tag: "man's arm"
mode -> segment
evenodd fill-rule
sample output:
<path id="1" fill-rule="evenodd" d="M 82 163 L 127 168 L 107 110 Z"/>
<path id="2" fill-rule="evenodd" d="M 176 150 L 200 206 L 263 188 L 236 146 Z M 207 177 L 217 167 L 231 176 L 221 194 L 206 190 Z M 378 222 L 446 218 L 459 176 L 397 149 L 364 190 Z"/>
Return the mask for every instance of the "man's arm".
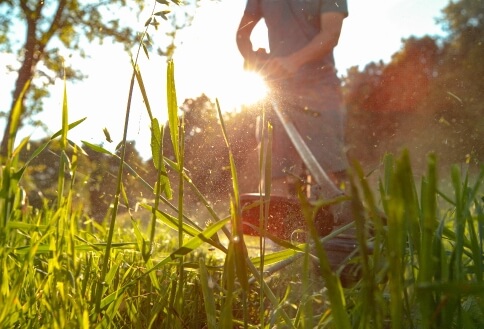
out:
<path id="1" fill-rule="evenodd" d="M 239 24 L 239 27 L 237 31 L 237 37 L 236 39 L 238 48 L 240 52 L 244 58 L 244 68 L 248 70 L 255 70 L 261 72 L 264 65 L 268 58 L 266 50 L 261 48 L 256 51 L 253 50 L 253 46 L 250 37 L 253 30 L 256 25 L 260 21 L 261 17 L 259 16 L 247 13 L 244 14 Z"/>
<path id="2" fill-rule="evenodd" d="M 253 57 L 255 53 L 252 47 L 252 43 L 250 39 L 251 34 L 254 28 L 261 18 L 254 15 L 249 15 L 251 14 L 244 13 L 243 17 L 242 17 L 237 30 L 236 39 L 237 45 L 240 52 L 244 59 L 249 60 Z"/>
<path id="3" fill-rule="evenodd" d="M 338 43 L 345 14 L 337 12 L 328 12 L 320 15 L 321 28 L 319 33 L 304 47 L 298 51 L 286 57 L 275 58 L 269 61 L 267 69 L 272 74 L 276 76 L 287 75 L 292 75 L 304 64 L 316 59 L 323 57 L 333 50 L 333 49 Z"/>

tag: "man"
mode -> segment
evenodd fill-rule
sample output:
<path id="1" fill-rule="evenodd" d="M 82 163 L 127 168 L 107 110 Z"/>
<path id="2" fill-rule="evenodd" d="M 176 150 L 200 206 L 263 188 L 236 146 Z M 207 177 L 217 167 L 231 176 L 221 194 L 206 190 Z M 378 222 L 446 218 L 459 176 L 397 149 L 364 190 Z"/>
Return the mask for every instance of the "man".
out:
<path id="1" fill-rule="evenodd" d="M 317 160 L 336 185 L 340 186 L 344 179 L 347 167 L 347 161 L 344 151 L 344 127 L 345 111 L 343 105 L 339 78 L 337 77 L 333 55 L 333 49 L 338 43 L 343 21 L 348 14 L 346 0 L 248 0 L 246 7 L 237 32 L 237 44 L 240 52 L 244 58 L 246 66 L 256 68 L 265 76 L 280 107 L 289 117 Z M 269 113 L 268 117 L 273 126 L 272 173 L 272 195 L 294 196 L 293 186 L 296 178 L 301 175 L 302 162 L 279 121 L 275 115 Z M 254 52 L 250 38 L 251 32 L 262 18 L 267 25 L 270 50 L 268 55 L 262 48 Z"/>

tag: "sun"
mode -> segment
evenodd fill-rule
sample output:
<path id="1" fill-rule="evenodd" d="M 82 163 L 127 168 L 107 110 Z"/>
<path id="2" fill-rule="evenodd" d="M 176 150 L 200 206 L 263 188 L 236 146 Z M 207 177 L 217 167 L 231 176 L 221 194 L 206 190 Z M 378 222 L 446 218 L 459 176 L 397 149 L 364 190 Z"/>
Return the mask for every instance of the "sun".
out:
<path id="1" fill-rule="evenodd" d="M 268 88 L 263 77 L 259 74 L 255 72 L 251 71 L 241 71 L 239 78 L 239 85 L 240 87 L 237 93 L 234 97 L 240 105 L 250 105 L 262 100 L 266 97 L 268 92 Z"/>
<path id="2" fill-rule="evenodd" d="M 219 100 L 223 111 L 230 111 L 237 110 L 244 106 L 252 105 L 264 99 L 267 95 L 269 90 L 262 76 L 253 71 L 246 71 L 241 69 L 240 71 L 232 73 L 228 81 L 220 81 L 214 86 L 212 94 L 216 96 Z"/>

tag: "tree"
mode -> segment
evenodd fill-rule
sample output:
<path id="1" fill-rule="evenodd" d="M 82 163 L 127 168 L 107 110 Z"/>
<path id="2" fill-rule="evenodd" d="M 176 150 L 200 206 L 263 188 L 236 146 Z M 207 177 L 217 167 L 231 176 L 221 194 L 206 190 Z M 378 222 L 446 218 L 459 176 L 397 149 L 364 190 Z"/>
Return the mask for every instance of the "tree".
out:
<path id="1" fill-rule="evenodd" d="M 349 117 L 347 134 L 351 156 L 371 162 L 371 160 L 379 157 L 388 147 L 388 142 L 395 138 L 398 132 L 406 122 L 412 120 L 425 112 L 420 105 L 429 93 L 429 87 L 434 77 L 433 75 L 439 54 L 439 48 L 435 40 L 428 36 L 420 38 L 412 37 L 404 41 L 401 49 L 392 56 L 392 60 L 387 64 L 382 63 L 369 63 L 361 73 L 355 68 L 350 69 L 344 81 L 345 100 L 347 104 Z M 365 147 L 361 146 L 362 140 L 366 143 Z"/>
<path id="2" fill-rule="evenodd" d="M 417 105 L 428 95 L 428 86 L 433 77 L 434 69 L 439 51 L 436 41 L 428 36 L 420 38 L 412 37 L 403 41 L 402 49 L 393 55 L 391 62 L 386 65 L 380 62 L 379 64 L 372 63 L 366 66 L 360 75 L 355 69 L 349 70 L 348 76 L 345 80 L 345 87 L 347 91 L 347 100 L 353 106 L 357 105 L 360 110 L 379 112 L 413 112 L 417 110 Z"/>
<path id="3" fill-rule="evenodd" d="M 446 142 L 448 149 L 448 154 L 453 156 L 453 161 L 461 161 L 464 157 L 478 162 L 484 158 L 484 148 L 481 143 L 484 138 L 484 64 L 483 60 L 484 56 L 484 1 L 460 0 L 449 4 L 443 11 L 443 17 L 440 22 L 448 32 L 448 36 L 445 40 L 436 73 L 436 78 L 431 87 L 430 94 L 423 106 L 435 108 L 435 118 L 440 122 L 447 135 Z"/>
<path id="4" fill-rule="evenodd" d="M 19 126 L 25 118 L 36 112 L 42 111 L 42 99 L 48 95 L 47 86 L 53 83 L 56 78 L 64 75 L 67 80 L 78 80 L 84 78 L 83 74 L 71 66 L 64 63 L 61 53 L 79 54 L 82 58 L 86 56 L 83 47 L 86 43 L 96 41 L 101 43 L 107 38 L 122 44 L 128 50 L 138 42 L 137 33 L 127 22 L 120 19 L 118 13 L 122 10 L 129 12 L 138 13 L 143 9 L 145 1 L 141 0 L 115 0 L 105 1 L 71 0 L 39 1 L 29 0 L 8 0 L 0 2 L 0 51 L 16 54 L 19 60 L 18 76 L 13 89 L 11 106 L 1 145 L 0 153 L 5 156 L 10 138 L 10 130 L 14 105 L 18 99 L 22 105 Z M 163 10 L 155 13 L 147 23 L 157 28 L 159 23 L 155 17 L 161 17 L 168 21 L 168 7 Z M 182 0 L 156 0 L 167 7 L 171 3 L 180 4 Z M 174 47 L 168 46 L 168 51 L 159 51 L 163 55 L 169 56 Z M 25 28 L 24 39 L 20 40 L 17 34 Z M 179 27 L 172 19 L 169 23 L 175 29 Z M 149 44 L 149 40 L 144 39 L 145 51 Z M 26 93 L 22 95 L 22 90 L 27 86 Z M 175 37 L 171 30 L 168 34 Z"/>
<path id="5" fill-rule="evenodd" d="M 473 0 L 460 0 L 458 1 L 452 1 L 443 9 L 444 17 L 440 19 L 440 23 L 442 24 L 449 34 L 449 40 L 457 40 L 467 34 L 471 31 L 484 32 L 484 2 Z"/>
<path id="6" fill-rule="evenodd" d="M 440 21 L 448 32 L 448 36 L 437 39 L 427 36 L 419 38 L 412 37 L 404 41 L 401 50 L 394 54 L 390 63 L 370 63 L 360 72 L 356 67 L 349 70 L 344 80 L 344 88 L 349 117 L 348 128 L 349 148 L 356 158 L 371 162 L 379 155 L 403 146 L 411 148 L 412 152 L 422 155 L 430 151 L 439 155 L 441 162 L 451 163 L 467 161 L 479 162 L 484 157 L 484 147 L 481 142 L 484 138 L 484 93 L 484 61 L 484 2 L 471 0 L 452 1 L 443 11 L 443 16 Z"/>

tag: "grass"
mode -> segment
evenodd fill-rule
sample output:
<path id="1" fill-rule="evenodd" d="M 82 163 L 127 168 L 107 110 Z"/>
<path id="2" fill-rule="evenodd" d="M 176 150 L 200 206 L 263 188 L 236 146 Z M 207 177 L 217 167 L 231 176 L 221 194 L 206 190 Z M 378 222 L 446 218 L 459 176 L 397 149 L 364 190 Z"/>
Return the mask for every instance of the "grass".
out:
<path id="1" fill-rule="evenodd" d="M 71 327 L 82 328 L 150 328 L 218 328 L 222 327 L 265 328 L 279 327 L 284 328 L 481 328 L 484 324 L 484 296 L 483 267 L 484 218 L 482 186 L 484 169 L 472 180 L 455 165 L 451 170 L 452 194 L 444 194 L 438 187 L 437 159 L 430 154 L 427 172 L 420 182 L 415 181 L 407 151 L 397 158 L 389 155 L 384 159 L 384 170 L 376 194 L 369 185 L 362 169 L 355 162 L 351 174 L 351 192 L 355 227 L 359 254 L 350 261 L 360 268 L 360 279 L 351 286 L 342 286 L 337 269 L 330 266 L 331 250 L 326 250 L 324 242 L 339 237 L 337 232 L 321 240 L 311 228 L 311 211 L 306 215 L 312 236 L 310 242 L 297 245 L 276 240 L 280 245 L 276 251 L 267 250 L 265 239 L 261 239 L 260 256 L 249 256 L 243 235 L 235 163 L 231 161 L 234 182 L 230 215 L 220 219 L 200 193 L 199 197 L 213 218 L 210 225 L 202 228 L 182 214 L 184 189 L 197 190 L 183 168 L 183 121 L 176 116 L 176 102 L 173 97 L 169 112 L 173 142 L 178 153 L 176 162 L 164 158 L 161 145 L 163 131 L 156 119 L 152 119 L 153 152 L 159 173 L 152 204 L 141 205 L 151 216 L 151 224 L 143 229 L 135 215 L 130 213 L 130 227 L 117 225 L 116 201 L 107 223 L 101 225 L 83 215 L 82 208 L 71 203 L 79 147 L 68 140 L 68 130 L 81 122 L 67 124 L 68 103 L 65 92 L 63 129 L 50 139 L 61 138 L 60 158 L 64 159 L 59 171 L 57 203 L 35 210 L 24 203 L 24 192 L 21 188 L 22 175 L 30 162 L 20 163 L 17 156 L 27 141 L 22 141 L 3 164 L 2 176 L 0 249 L 1 269 L 0 303 L 4 306 L 0 312 L 0 327 L 11 328 Z M 167 166 L 178 173 L 178 206 L 169 203 L 170 183 L 166 175 Z M 178 213 L 174 216 L 158 209 L 159 204 L 168 204 Z M 169 64 L 167 73 L 172 82 L 168 87 L 174 93 L 173 64 Z M 115 198 L 122 199 L 125 187 L 119 182 Z M 120 156 L 120 171 L 133 169 Z M 321 278 L 314 273 L 312 258 L 321 267 Z M 34 153 L 33 158 L 49 147 L 47 142 Z M 85 143 L 96 151 L 110 153 L 99 147 Z M 71 180 L 65 180 L 65 172 L 71 172 Z"/>
<path id="2" fill-rule="evenodd" d="M 184 168 L 183 118 L 178 117 L 173 62 L 169 62 L 167 69 L 168 121 L 170 136 L 176 156 L 174 162 L 163 156 L 163 127 L 151 113 L 140 70 L 134 63 L 130 97 L 136 84 L 140 87 L 151 123 L 153 160 L 158 173 L 155 187 L 143 182 L 152 192 L 152 202 L 140 205 L 150 217 L 150 224 L 142 227 L 138 213 L 129 213 L 129 225 L 120 225 L 117 209 L 121 203 L 129 203 L 120 177 L 125 170 L 135 172 L 125 160 L 124 152 L 119 156 L 86 141 L 84 146 L 119 159 L 118 183 L 111 210 L 104 223 L 99 224 L 86 216 L 81 205 L 72 203 L 80 146 L 69 141 L 68 132 L 83 120 L 68 125 L 67 91 L 64 93 L 62 129 L 36 151 L 26 163 L 19 162 L 19 154 L 29 140 L 24 140 L 14 149 L 15 132 L 12 131 L 8 157 L 2 160 L 0 206 L 0 306 L 0 328 L 9 328 L 351 328 L 484 328 L 484 196 L 482 190 L 484 167 L 473 179 L 455 165 L 449 174 L 452 190 L 444 192 L 440 189 L 436 157 L 429 154 L 427 171 L 418 182 L 414 177 L 409 154 L 405 151 L 397 157 L 387 154 L 377 189 L 370 186 L 362 168 L 356 163 L 352 165 L 350 188 L 354 222 L 322 239 L 315 232 L 312 220 L 312 209 L 306 204 L 306 218 L 311 238 L 304 244 L 274 239 L 277 250 L 267 248 L 270 236 L 266 234 L 257 241 L 260 256 L 248 251 L 246 239 L 242 233 L 242 221 L 236 170 L 229 143 L 225 138 L 234 183 L 227 216 L 219 216 L 193 183 Z M 25 201 L 25 191 L 21 188 L 23 176 L 31 160 L 46 150 L 54 139 L 61 140 L 57 203 L 33 210 Z M 332 252 L 327 243 L 354 229 L 358 244 L 357 255 L 335 267 L 331 265 Z M 194 191 L 212 219 L 209 225 L 201 227 L 185 215 L 184 193 L 188 189 Z M 343 285 L 339 275 L 348 265 L 359 269 L 359 278 L 350 285 Z M 177 184 L 172 184 L 167 175 L 168 168 L 176 173 Z M 169 206 L 175 215 L 160 210 L 160 205 Z M 177 205 L 171 204 L 172 193 L 178 196 Z M 125 133 L 128 127 L 130 102 L 129 97 Z M 320 275 L 314 269 L 315 262 L 320 267 Z M 269 177 L 268 168 L 259 168 Z M 268 215 L 261 209 L 261 219 Z M 259 231 L 264 232 L 264 220 Z M 222 119 L 221 128 L 226 135 Z"/>

